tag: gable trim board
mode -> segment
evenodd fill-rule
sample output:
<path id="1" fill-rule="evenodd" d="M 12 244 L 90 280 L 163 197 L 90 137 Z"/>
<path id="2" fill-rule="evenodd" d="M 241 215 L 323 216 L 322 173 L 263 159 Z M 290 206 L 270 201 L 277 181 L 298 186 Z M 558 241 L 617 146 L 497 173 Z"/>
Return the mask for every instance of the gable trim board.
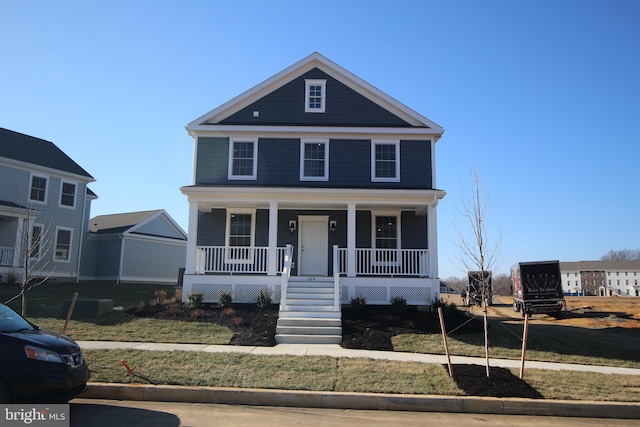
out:
<path id="1" fill-rule="evenodd" d="M 429 128 L 424 130 L 431 134 L 439 136 L 444 132 L 443 128 L 341 67 L 315 51 L 314 53 L 222 105 L 191 122 L 186 126 L 190 136 L 195 136 L 194 131 L 204 131 L 211 129 L 223 132 L 231 130 L 224 125 L 218 125 L 221 121 L 288 83 L 310 71 L 317 68 L 356 92 L 410 124 L 413 134 L 417 128 Z M 237 125 L 230 128 L 237 129 Z M 325 128 L 325 132 L 330 130 Z"/>

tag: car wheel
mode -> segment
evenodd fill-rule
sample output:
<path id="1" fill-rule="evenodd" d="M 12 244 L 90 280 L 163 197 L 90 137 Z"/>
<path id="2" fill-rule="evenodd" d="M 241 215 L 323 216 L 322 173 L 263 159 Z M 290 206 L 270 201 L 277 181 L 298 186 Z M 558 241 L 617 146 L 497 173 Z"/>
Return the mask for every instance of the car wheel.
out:
<path id="1" fill-rule="evenodd" d="M 10 387 L 9 386 L 4 380 L 0 379 L 0 403 L 2 404 L 6 404 L 13 403 L 13 394 Z"/>

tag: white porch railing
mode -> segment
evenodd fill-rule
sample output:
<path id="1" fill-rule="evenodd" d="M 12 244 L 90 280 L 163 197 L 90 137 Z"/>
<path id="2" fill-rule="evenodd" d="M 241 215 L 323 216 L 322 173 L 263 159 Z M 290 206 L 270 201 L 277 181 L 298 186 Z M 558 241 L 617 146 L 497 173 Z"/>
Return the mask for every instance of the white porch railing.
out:
<path id="1" fill-rule="evenodd" d="M 355 251 L 356 262 L 355 263 L 356 268 L 355 275 L 388 276 L 412 276 L 425 277 L 429 276 L 429 258 L 427 249 L 383 249 L 357 248 Z M 348 249 L 344 248 L 338 248 L 336 254 L 339 266 L 339 274 L 348 274 Z"/>
<path id="2" fill-rule="evenodd" d="M 267 274 L 269 261 L 269 247 L 236 247 L 214 246 L 198 246 L 197 249 L 195 270 L 196 274 L 211 273 L 246 273 Z M 285 248 L 276 248 L 276 273 L 282 272 L 284 262 Z"/>
<path id="3" fill-rule="evenodd" d="M 0 247 L 0 266 L 10 266 L 13 264 L 14 250 L 12 247 Z"/>

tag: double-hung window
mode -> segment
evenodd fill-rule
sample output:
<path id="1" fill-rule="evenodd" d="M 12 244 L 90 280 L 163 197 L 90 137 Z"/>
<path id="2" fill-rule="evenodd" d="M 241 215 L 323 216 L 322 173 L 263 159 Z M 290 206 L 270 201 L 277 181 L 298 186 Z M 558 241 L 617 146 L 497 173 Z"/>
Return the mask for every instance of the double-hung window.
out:
<path id="1" fill-rule="evenodd" d="M 47 192 L 48 182 L 48 178 L 44 176 L 32 175 L 31 178 L 31 183 L 29 200 L 33 202 L 42 203 L 46 203 Z"/>
<path id="2" fill-rule="evenodd" d="M 54 256 L 54 260 L 57 261 L 69 262 L 70 260 L 71 253 L 72 233 L 72 229 L 60 227 L 57 227 L 56 230 L 55 251 Z"/>
<path id="3" fill-rule="evenodd" d="M 300 181 L 328 181 L 329 171 L 329 142 L 326 140 L 301 140 L 300 172 Z"/>
<path id="4" fill-rule="evenodd" d="M 255 233 L 255 210 L 240 210 L 238 211 L 228 211 L 227 216 L 227 254 L 226 258 L 228 262 L 252 262 Z"/>
<path id="5" fill-rule="evenodd" d="M 64 207 L 73 208 L 75 207 L 76 191 L 76 183 L 66 182 L 63 181 L 62 184 L 61 189 L 60 206 Z"/>
<path id="6" fill-rule="evenodd" d="M 377 265 L 383 264 L 386 265 L 398 263 L 398 249 L 400 249 L 400 236 L 399 232 L 400 226 L 399 215 L 395 214 L 380 214 L 374 216 L 374 240 L 375 256 L 374 260 Z"/>
<path id="7" fill-rule="evenodd" d="M 313 79 L 315 80 L 307 79 L 305 82 L 305 112 L 323 113 L 325 112 L 326 98 L 326 80 Z"/>
<path id="8" fill-rule="evenodd" d="M 371 146 L 371 178 L 372 182 L 400 182 L 400 141 L 389 141 L 373 140 Z"/>
<path id="9" fill-rule="evenodd" d="M 257 176 L 257 163 L 258 141 L 255 139 L 234 139 L 230 141 L 228 179 L 233 180 L 255 180 Z"/>

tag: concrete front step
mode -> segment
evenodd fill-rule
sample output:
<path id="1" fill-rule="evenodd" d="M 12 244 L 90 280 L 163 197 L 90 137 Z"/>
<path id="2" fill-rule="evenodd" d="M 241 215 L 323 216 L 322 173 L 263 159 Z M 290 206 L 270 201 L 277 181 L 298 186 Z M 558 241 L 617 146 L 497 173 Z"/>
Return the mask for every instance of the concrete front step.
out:
<path id="1" fill-rule="evenodd" d="M 308 287 L 292 286 L 288 286 L 287 290 L 287 294 L 320 294 L 324 295 L 328 294 L 332 295 L 334 292 L 334 287 Z"/>
<path id="2" fill-rule="evenodd" d="M 342 322 L 340 317 L 334 318 L 325 318 L 293 317 L 280 317 L 277 322 L 277 326 L 310 326 L 333 327 L 341 327 Z"/>
<path id="3" fill-rule="evenodd" d="M 277 326 L 276 330 L 276 334 L 283 335 L 327 335 L 342 336 L 342 327 L 333 327 L 329 326 L 325 327 L 317 326 Z"/>
<path id="4" fill-rule="evenodd" d="M 276 344 L 340 344 L 342 341 L 342 335 L 286 335 L 276 334 Z"/>
<path id="5" fill-rule="evenodd" d="M 293 297 L 287 294 L 287 300 L 286 302 L 288 306 L 294 305 L 301 306 L 307 305 L 310 306 L 330 306 L 333 310 L 334 300 L 332 295 L 331 298 L 324 297 L 324 298 L 317 297 L 319 298 L 308 298 L 310 297 L 305 298 Z"/>
<path id="6" fill-rule="evenodd" d="M 287 310 L 280 310 L 279 315 L 279 319 L 288 318 L 321 318 L 325 319 L 330 318 L 337 319 L 341 319 L 341 311 L 309 311 L 305 309 L 301 310 L 295 310 L 290 308 Z"/>

